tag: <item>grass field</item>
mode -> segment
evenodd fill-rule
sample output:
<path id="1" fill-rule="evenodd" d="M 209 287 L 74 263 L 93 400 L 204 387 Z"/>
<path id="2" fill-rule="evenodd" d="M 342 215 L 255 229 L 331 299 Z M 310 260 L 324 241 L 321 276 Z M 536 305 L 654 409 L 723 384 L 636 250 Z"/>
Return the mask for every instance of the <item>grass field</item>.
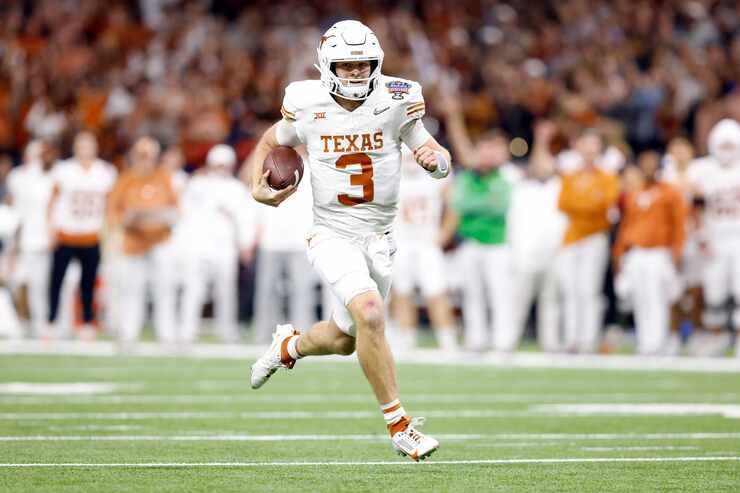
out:
<path id="1" fill-rule="evenodd" d="M 738 373 L 541 369 L 461 366 L 399 365 L 403 405 L 414 414 L 428 417 L 424 430 L 440 439 L 441 450 L 425 463 L 415 464 L 392 453 L 378 409 L 357 365 L 351 362 L 301 361 L 293 372 L 280 372 L 259 392 L 248 388 L 248 360 L 62 356 L 0 356 L 0 491 L 354 491 L 708 491 L 740 491 L 740 379 Z M 62 387 L 48 384 L 99 384 Z"/>

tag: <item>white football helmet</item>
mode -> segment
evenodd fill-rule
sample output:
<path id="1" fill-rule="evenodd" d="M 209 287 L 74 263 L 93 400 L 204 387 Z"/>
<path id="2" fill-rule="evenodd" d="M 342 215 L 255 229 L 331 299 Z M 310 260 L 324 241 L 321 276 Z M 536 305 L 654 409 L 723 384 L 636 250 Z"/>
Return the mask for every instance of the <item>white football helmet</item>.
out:
<path id="1" fill-rule="evenodd" d="M 721 165 L 726 166 L 740 164 L 740 124 L 732 119 L 726 118 L 721 120 L 712 127 L 708 136 L 708 145 L 709 153 L 719 161 Z"/>
<path id="2" fill-rule="evenodd" d="M 376 86 L 380 76 L 384 54 L 373 31 L 359 21 L 351 20 L 344 20 L 336 23 L 325 32 L 320 41 L 317 49 L 318 57 L 318 65 L 314 66 L 320 71 L 322 83 L 326 86 L 330 93 L 351 100 L 364 100 Z M 347 79 L 339 78 L 334 71 L 334 64 L 338 62 L 357 61 L 367 61 L 371 61 L 371 75 L 366 79 Z"/>

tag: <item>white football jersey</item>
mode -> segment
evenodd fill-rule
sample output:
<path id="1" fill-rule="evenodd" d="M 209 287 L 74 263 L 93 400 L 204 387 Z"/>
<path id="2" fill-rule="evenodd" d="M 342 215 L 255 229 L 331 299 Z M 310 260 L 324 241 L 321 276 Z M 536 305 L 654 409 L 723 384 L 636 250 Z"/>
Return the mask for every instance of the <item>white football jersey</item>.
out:
<path id="1" fill-rule="evenodd" d="M 299 139 L 307 147 L 313 192 L 314 224 L 327 227 L 343 235 L 350 236 L 389 232 L 396 215 L 401 171 L 401 140 L 414 149 L 425 143 L 429 133 L 416 131 L 417 120 L 423 117 L 425 108 L 420 85 L 416 82 L 381 75 L 377 86 L 360 107 L 350 112 L 341 107 L 319 80 L 308 80 L 291 83 L 286 89 L 281 111 L 284 119 L 292 123 Z"/>
<path id="2" fill-rule="evenodd" d="M 106 207 L 107 196 L 116 181 L 117 172 L 112 165 L 102 160 L 97 160 L 87 169 L 83 168 L 76 159 L 72 158 L 57 163 L 51 170 L 51 177 L 54 185 L 58 191 L 58 196 L 52 216 L 53 224 L 58 230 L 71 235 L 80 235 L 99 234 L 103 225 Z"/>
<path id="3" fill-rule="evenodd" d="M 444 202 L 444 189 L 446 182 L 442 180 L 430 179 L 427 172 L 417 164 L 413 157 L 413 153 L 404 144 L 402 152 L 402 177 L 399 198 L 399 213 L 395 228 L 397 241 L 401 243 L 409 243 L 435 245 L 440 232 Z"/>
<path id="4" fill-rule="evenodd" d="M 740 166 L 722 166 L 718 161 L 711 157 L 705 157 L 693 161 L 689 166 L 687 173 L 688 180 L 699 193 L 704 197 L 705 205 L 704 222 L 707 230 L 714 238 L 731 237 L 735 239 L 740 237 Z"/>
<path id="5" fill-rule="evenodd" d="M 48 249 L 50 244 L 47 210 L 52 193 L 53 185 L 50 173 L 43 170 L 39 163 L 27 163 L 11 171 L 7 177 L 8 188 L 13 202 L 13 206 L 21 221 L 21 228 L 19 240 L 19 247 L 21 251 L 43 251 Z"/>

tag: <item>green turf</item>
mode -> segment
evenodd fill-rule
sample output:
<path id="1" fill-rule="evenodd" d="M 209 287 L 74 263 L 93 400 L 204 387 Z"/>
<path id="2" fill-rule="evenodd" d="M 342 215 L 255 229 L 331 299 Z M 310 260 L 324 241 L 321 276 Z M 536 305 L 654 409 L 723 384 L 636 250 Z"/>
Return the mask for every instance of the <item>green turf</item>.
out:
<path id="1" fill-rule="evenodd" d="M 353 462 L 349 465 L 234 466 L 53 468 L 0 468 L 0 491 L 430 491 L 740 491 L 740 461 L 459 464 L 439 464 L 434 461 L 530 459 L 728 457 L 740 456 L 740 420 L 714 415 L 682 416 L 632 415 L 574 416 L 536 411 L 541 404 L 632 403 L 740 404 L 740 385 L 737 374 L 491 368 L 403 365 L 398 368 L 404 406 L 413 413 L 493 412 L 497 414 L 464 418 L 440 417 L 430 418 L 423 429 L 432 435 L 478 435 L 470 438 L 448 437 L 430 463 L 407 464 L 391 452 L 377 407 L 357 364 L 303 360 L 293 372 L 279 372 L 266 387 L 257 392 L 248 388 L 248 362 L 216 360 L 26 356 L 0 358 L 0 382 L 70 383 L 95 382 L 119 384 L 114 393 L 89 396 L 0 395 L 0 463 L 82 463 L 86 464 L 137 463 Z M 256 435 L 323 435 L 365 435 L 362 440 L 242 441 L 234 438 Z M 8 441 L 6 437 L 85 437 L 83 441 Z M 654 435 L 701 433 L 734 433 L 721 438 L 659 437 Z M 314 417 L 295 419 L 270 417 L 273 412 L 318 412 Z M 87 437 L 122 437 L 151 436 L 151 440 L 90 441 Z M 360 412 L 345 418 L 329 418 L 323 412 Z M 626 436 L 597 439 L 585 435 L 596 433 Z M 366 464 L 398 460 L 399 465 L 370 465 Z M 120 413 L 171 413 L 165 416 Z"/>

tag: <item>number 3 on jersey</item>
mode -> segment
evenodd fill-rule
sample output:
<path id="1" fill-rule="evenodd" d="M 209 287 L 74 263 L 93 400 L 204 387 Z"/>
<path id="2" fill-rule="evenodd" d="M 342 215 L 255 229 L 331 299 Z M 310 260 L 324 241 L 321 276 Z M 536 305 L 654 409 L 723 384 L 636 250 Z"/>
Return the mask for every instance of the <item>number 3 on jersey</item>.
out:
<path id="1" fill-rule="evenodd" d="M 362 171 L 358 174 L 350 174 L 350 184 L 356 186 L 362 186 L 362 197 L 345 194 L 339 194 L 337 197 L 340 203 L 347 206 L 353 206 L 364 203 L 371 202 L 374 197 L 373 166 L 371 158 L 365 153 L 354 153 L 344 155 L 337 160 L 335 164 L 338 169 L 344 169 L 351 165 L 360 165 Z"/>

